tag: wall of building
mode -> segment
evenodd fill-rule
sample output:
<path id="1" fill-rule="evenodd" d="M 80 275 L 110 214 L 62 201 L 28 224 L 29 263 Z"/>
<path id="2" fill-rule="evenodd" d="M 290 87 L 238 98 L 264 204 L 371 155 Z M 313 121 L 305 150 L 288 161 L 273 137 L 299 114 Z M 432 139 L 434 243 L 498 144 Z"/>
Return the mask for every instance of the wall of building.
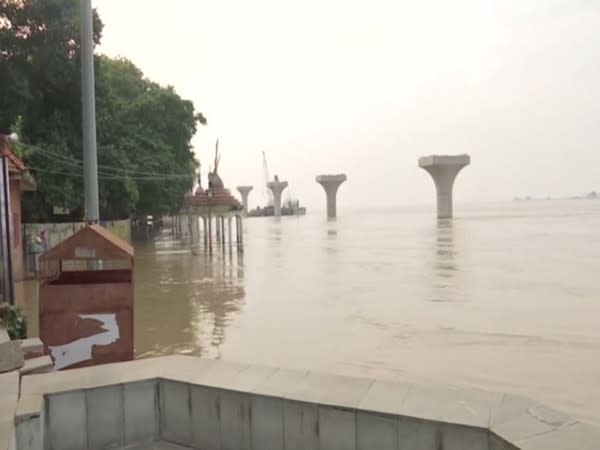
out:
<path id="1" fill-rule="evenodd" d="M 21 197 L 20 180 L 10 180 L 10 200 L 12 215 L 12 234 L 11 239 L 13 268 L 14 280 L 18 282 L 24 280 L 24 257 L 21 220 Z"/>

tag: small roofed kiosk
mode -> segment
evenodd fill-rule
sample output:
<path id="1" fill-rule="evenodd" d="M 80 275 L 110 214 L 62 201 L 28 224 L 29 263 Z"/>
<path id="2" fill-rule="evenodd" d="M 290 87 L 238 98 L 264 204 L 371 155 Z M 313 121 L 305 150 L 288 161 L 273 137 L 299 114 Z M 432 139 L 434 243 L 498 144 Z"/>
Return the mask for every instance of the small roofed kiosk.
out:
<path id="1" fill-rule="evenodd" d="M 99 225 L 88 225 L 41 256 L 41 269 L 45 280 L 39 288 L 39 336 L 44 344 L 45 353 L 51 355 L 57 369 L 74 368 L 134 359 L 134 251 L 131 245 Z"/>

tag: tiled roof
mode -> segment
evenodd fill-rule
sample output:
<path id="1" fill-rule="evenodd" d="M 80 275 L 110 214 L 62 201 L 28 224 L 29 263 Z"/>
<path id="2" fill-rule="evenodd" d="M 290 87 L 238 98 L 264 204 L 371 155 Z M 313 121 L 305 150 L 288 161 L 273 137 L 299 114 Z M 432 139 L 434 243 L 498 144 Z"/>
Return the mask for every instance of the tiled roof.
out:
<path id="1" fill-rule="evenodd" d="M 0 135 L 0 156 L 3 156 L 7 158 L 9 162 L 9 171 L 12 173 L 19 173 L 26 172 L 27 168 L 21 159 L 16 156 L 12 150 L 12 146 L 7 136 Z"/>
<path id="2" fill-rule="evenodd" d="M 83 228 L 68 238 L 47 251 L 41 257 L 41 261 L 54 261 L 78 259 L 122 260 L 125 259 L 133 259 L 134 255 L 134 250 L 132 246 L 100 225 L 90 225 Z M 91 254 L 84 254 L 78 255 L 78 249 L 93 249 Z"/>
<path id="3" fill-rule="evenodd" d="M 208 191 L 198 190 L 196 192 L 193 196 L 189 197 L 184 200 L 184 207 L 205 206 L 230 206 L 234 209 L 241 208 L 241 203 L 236 198 L 232 196 L 229 190 L 224 188 L 213 188 L 209 191 L 213 194 L 209 198 Z"/>
<path id="4" fill-rule="evenodd" d="M 133 257 L 134 255 L 134 249 L 129 243 L 112 233 L 101 225 L 95 224 L 90 226 L 91 229 L 97 233 L 106 240 L 123 251 L 125 253 Z"/>

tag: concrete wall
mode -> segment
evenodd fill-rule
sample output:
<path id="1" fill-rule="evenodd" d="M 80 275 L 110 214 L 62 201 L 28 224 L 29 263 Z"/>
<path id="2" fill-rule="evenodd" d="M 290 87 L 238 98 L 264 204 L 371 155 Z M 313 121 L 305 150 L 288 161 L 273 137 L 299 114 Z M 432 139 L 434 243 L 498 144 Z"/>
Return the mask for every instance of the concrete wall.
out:
<path id="1" fill-rule="evenodd" d="M 5 373 L 0 373 L 0 450 L 16 450 L 16 444 L 15 427 L 14 425 L 15 411 L 17 407 L 19 392 L 19 374 L 17 370 L 13 370 Z M 4 356 L 4 346 L 9 344 L 10 339 L 5 329 L 0 328 L 0 358 Z"/>
<path id="2" fill-rule="evenodd" d="M 22 379 L 16 422 L 17 449 L 51 449 L 86 449 L 117 448 L 134 443 L 142 443 L 139 448 L 147 448 L 150 441 L 159 440 L 198 449 L 243 450 L 301 450 L 599 450 L 600 431 L 544 406 L 523 398 L 481 391 L 415 385 L 292 371 L 179 356 L 171 356 L 26 377 Z"/>

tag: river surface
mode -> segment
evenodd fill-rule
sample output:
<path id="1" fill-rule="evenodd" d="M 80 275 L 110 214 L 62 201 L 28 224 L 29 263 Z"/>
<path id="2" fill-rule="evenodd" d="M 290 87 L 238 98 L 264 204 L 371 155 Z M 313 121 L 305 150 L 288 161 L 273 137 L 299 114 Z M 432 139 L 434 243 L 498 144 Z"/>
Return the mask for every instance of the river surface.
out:
<path id="1" fill-rule="evenodd" d="M 591 423 L 600 424 L 600 201 L 548 201 L 504 203 L 458 207 L 454 221 L 436 221 L 432 207 L 379 210 L 340 210 L 337 221 L 326 221 L 323 212 L 311 212 L 304 217 L 246 219 L 245 224 L 245 250 L 243 256 L 218 250 L 212 257 L 193 256 L 179 243 L 173 241 L 167 230 L 154 238 L 136 242 L 136 354 L 140 357 L 178 353 L 275 366 L 389 379 L 468 386 L 525 395 L 571 413 Z"/>

